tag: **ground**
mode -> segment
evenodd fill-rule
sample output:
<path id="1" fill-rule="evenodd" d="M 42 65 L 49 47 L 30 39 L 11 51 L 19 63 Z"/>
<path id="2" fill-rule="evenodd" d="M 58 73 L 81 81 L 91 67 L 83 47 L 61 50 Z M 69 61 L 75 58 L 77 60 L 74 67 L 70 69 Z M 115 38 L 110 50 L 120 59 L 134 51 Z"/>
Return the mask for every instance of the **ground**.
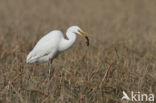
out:
<path id="1" fill-rule="evenodd" d="M 152 0 L 84 0 L 0 0 L 0 103 L 125 103 L 131 103 L 131 101 L 122 101 L 121 99 L 123 95 L 122 92 L 125 91 L 129 96 L 131 91 L 138 91 L 142 93 L 156 93 L 156 18 L 156 1 Z M 84 40 L 78 37 L 77 41 L 72 48 L 62 53 L 53 61 L 49 93 L 46 85 L 48 84 L 46 74 L 47 63 L 27 64 L 25 63 L 26 57 L 40 38 L 52 30 L 59 29 L 65 33 L 67 28 L 72 25 L 78 25 L 85 31 L 89 33 L 90 45 L 89 47 L 86 46 Z"/>

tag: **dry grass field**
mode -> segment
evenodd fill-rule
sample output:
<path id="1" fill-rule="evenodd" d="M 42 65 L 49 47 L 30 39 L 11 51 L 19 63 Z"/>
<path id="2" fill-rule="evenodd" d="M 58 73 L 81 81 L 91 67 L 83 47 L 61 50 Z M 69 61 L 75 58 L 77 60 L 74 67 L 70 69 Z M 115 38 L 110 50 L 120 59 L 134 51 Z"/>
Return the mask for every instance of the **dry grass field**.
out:
<path id="1" fill-rule="evenodd" d="M 126 91 L 128 94 L 132 91 L 139 91 L 142 93 L 156 93 L 156 0 L 93 0 L 95 1 L 87 0 L 0 0 L 0 103 L 125 103 L 132 103 L 129 101 L 121 101 L 122 95 L 122 91 Z M 65 33 L 67 28 L 72 25 L 78 25 L 85 31 L 89 32 L 90 46 L 86 46 L 84 41 L 79 36 L 74 46 L 70 49 L 59 55 L 58 58 L 53 61 L 51 78 L 50 81 L 50 91 L 48 94 L 47 83 L 48 85 L 46 74 L 47 63 L 27 64 L 25 62 L 27 54 L 30 52 L 38 40 L 47 33 L 55 29 L 60 29 Z"/>

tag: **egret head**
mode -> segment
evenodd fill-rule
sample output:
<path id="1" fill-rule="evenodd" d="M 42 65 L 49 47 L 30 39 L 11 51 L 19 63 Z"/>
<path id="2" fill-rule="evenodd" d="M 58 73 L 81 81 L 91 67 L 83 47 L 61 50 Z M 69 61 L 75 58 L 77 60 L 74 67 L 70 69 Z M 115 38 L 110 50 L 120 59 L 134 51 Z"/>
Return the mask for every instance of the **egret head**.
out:
<path id="1" fill-rule="evenodd" d="M 88 47 L 89 45 L 89 39 L 87 35 L 88 33 L 83 31 L 80 27 L 76 26 L 71 26 L 68 30 L 76 34 L 77 34 L 86 39 L 86 43 Z"/>

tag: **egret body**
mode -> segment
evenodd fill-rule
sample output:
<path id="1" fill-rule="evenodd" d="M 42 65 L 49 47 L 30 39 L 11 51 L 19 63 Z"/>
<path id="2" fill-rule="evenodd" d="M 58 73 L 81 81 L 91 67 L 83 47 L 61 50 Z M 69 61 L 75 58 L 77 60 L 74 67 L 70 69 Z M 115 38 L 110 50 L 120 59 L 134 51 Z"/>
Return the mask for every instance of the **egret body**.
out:
<path id="1" fill-rule="evenodd" d="M 60 52 L 64 51 L 71 47 L 74 43 L 76 41 L 77 35 L 79 35 L 83 37 L 87 40 L 87 45 L 89 45 L 89 40 L 87 36 L 85 34 L 87 33 L 83 31 L 80 27 L 76 26 L 72 26 L 68 28 L 66 32 L 67 39 L 66 40 L 62 32 L 58 30 L 51 31 L 51 32 L 41 38 L 37 43 L 33 49 L 28 55 L 26 61 L 27 63 L 44 62 L 49 61 L 55 58 L 59 53 Z"/>
<path id="2" fill-rule="evenodd" d="M 68 28 L 66 32 L 67 39 L 66 40 L 62 32 L 58 30 L 51 31 L 51 32 L 41 38 L 37 43 L 33 49 L 28 55 L 26 59 L 26 63 L 44 62 L 50 61 L 48 63 L 48 67 L 47 69 L 48 73 L 47 78 L 48 76 L 48 90 L 49 92 L 50 82 L 50 69 L 52 64 L 52 60 L 57 57 L 57 55 L 61 52 L 66 50 L 72 46 L 76 40 L 78 34 L 79 35 L 83 37 L 87 40 L 87 45 L 89 45 L 89 40 L 87 36 L 85 34 L 87 33 L 85 32 L 77 26 L 72 26 Z"/>

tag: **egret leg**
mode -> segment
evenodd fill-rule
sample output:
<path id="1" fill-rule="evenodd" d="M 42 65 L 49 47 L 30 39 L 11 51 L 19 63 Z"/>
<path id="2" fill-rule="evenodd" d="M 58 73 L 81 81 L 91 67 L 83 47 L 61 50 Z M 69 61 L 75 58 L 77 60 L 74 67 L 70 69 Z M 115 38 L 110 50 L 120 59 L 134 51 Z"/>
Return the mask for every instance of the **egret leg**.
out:
<path id="1" fill-rule="evenodd" d="M 47 84 L 48 88 L 47 86 L 48 92 L 49 94 L 50 84 L 51 73 L 52 61 L 51 59 L 48 63 L 47 69 L 47 73 L 48 85 Z"/>

